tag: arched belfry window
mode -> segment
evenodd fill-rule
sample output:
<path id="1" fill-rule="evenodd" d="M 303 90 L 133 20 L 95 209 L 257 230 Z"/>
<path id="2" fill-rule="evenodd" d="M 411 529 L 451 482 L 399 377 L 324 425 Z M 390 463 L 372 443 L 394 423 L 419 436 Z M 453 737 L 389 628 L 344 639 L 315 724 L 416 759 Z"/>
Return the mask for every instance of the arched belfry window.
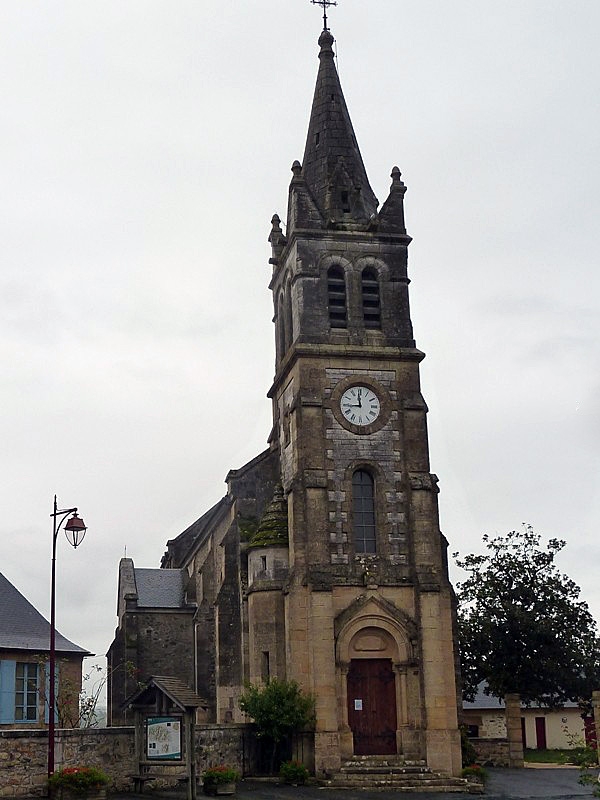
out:
<path id="1" fill-rule="evenodd" d="M 291 346 L 293 338 L 292 321 L 292 306 L 290 286 L 289 282 L 285 286 L 284 301 L 284 318 L 285 340 L 285 347 L 286 351 Z"/>
<path id="2" fill-rule="evenodd" d="M 278 298 L 277 311 L 277 318 L 276 327 L 277 335 L 278 353 L 279 359 L 283 359 L 286 350 L 285 333 L 285 326 L 283 293 L 280 293 Z"/>
<path id="3" fill-rule="evenodd" d="M 381 329 L 380 298 L 379 282 L 377 272 L 371 268 L 365 268 L 362 273 L 361 280 L 362 298 L 363 316 L 365 328 L 374 329 Z"/>
<path id="4" fill-rule="evenodd" d="M 363 469 L 354 471 L 352 478 L 352 497 L 353 529 L 355 549 L 356 553 L 376 553 L 376 548 L 374 480 L 370 473 Z"/>
<path id="5" fill-rule="evenodd" d="M 329 321 L 332 328 L 347 328 L 346 289 L 344 271 L 340 266 L 333 266 L 329 268 L 327 276 Z"/>

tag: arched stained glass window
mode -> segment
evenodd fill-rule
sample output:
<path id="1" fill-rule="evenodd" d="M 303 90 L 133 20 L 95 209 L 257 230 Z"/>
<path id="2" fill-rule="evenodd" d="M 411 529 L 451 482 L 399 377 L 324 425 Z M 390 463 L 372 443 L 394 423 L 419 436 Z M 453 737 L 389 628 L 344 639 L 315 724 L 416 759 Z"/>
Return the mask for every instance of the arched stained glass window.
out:
<path id="1" fill-rule="evenodd" d="M 362 469 L 354 471 L 352 479 L 352 500 L 353 526 L 355 550 L 358 553 L 376 553 L 374 481 L 370 473 Z"/>

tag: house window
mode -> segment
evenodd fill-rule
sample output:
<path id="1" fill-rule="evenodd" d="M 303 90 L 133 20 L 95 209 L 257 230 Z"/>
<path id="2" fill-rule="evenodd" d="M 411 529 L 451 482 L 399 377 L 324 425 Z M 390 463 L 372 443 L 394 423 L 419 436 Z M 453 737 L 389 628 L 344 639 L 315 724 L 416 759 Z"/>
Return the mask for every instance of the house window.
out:
<path id="1" fill-rule="evenodd" d="M 375 270 L 371 268 L 367 268 L 362 273 L 361 279 L 362 296 L 363 316 L 365 328 L 374 329 L 381 329 L 380 301 L 379 283 L 377 274 Z"/>
<path id="2" fill-rule="evenodd" d="M 372 476 L 365 470 L 361 469 L 354 472 L 352 479 L 352 496 L 353 526 L 355 549 L 357 553 L 376 553 L 374 483 Z"/>
<path id="3" fill-rule="evenodd" d="M 346 292 L 344 272 L 340 266 L 333 266 L 328 270 L 327 277 L 329 318 L 331 328 L 347 328 Z"/>
<path id="4" fill-rule="evenodd" d="M 0 660 L 0 724 L 29 723 L 37 723 L 41 721 L 41 716 L 38 712 L 40 697 L 41 666 L 36 663 L 18 662 L 10 660 Z M 48 700 L 49 662 L 44 664 L 44 719 L 48 723 Z M 57 662 L 55 673 L 55 691 L 57 697 L 59 682 L 59 666 Z M 57 713 L 54 718 L 59 719 Z"/>
<path id="5" fill-rule="evenodd" d="M 33 663 L 16 662 L 15 685 L 15 721 L 22 721 L 33 722 L 37 721 L 38 705 L 38 665 Z"/>

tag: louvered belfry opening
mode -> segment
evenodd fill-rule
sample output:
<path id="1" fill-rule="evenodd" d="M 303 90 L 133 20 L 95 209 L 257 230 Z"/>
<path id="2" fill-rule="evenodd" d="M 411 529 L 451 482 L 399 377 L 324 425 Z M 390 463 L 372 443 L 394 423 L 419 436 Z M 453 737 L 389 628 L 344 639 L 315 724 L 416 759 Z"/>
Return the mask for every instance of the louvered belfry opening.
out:
<path id="1" fill-rule="evenodd" d="M 368 268 L 362 272 L 362 296 L 363 316 L 365 328 L 374 329 L 381 329 L 380 296 L 378 276 L 375 270 Z"/>
<path id="2" fill-rule="evenodd" d="M 339 266 L 331 266 L 327 273 L 328 289 L 328 299 L 329 319 L 331 328 L 347 328 L 347 315 L 345 279 L 343 269 Z"/>

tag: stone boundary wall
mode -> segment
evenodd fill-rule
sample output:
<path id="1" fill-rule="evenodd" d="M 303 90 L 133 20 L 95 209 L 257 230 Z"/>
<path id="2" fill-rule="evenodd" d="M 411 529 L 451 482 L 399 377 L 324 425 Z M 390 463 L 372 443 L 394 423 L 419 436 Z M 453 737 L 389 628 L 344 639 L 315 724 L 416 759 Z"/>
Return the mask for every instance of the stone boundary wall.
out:
<path id="1" fill-rule="evenodd" d="M 126 791 L 132 790 L 131 776 L 138 772 L 135 757 L 135 732 L 132 726 L 93 729 L 61 729 L 56 732 L 55 755 L 56 768 L 79 765 L 98 766 L 111 777 L 110 791 Z M 47 757 L 48 738 L 46 730 L 0 730 L 0 798 L 40 797 L 46 795 Z M 242 775 L 258 774 L 259 748 L 252 725 L 240 724 L 217 725 L 203 724 L 196 727 L 196 766 L 198 776 L 207 767 L 225 763 L 236 768 Z M 311 771 L 314 767 L 313 734 L 303 734 L 294 743 L 293 756 L 300 757 Z"/>
<path id="2" fill-rule="evenodd" d="M 61 729 L 56 732 L 55 747 L 55 759 L 56 767 L 75 765 L 98 766 L 109 774 L 113 782 L 113 788 L 129 787 L 131 782 L 128 776 L 134 773 L 134 728 L 104 728 L 100 729 Z M 42 796 L 46 795 L 48 737 L 46 730 L 1 730 L 0 735 L 0 798 L 12 798 Z"/>
<path id="3" fill-rule="evenodd" d="M 469 742 L 475 747 L 478 763 L 489 766 L 508 767 L 510 764 L 509 743 L 507 738 L 469 738 Z"/>

